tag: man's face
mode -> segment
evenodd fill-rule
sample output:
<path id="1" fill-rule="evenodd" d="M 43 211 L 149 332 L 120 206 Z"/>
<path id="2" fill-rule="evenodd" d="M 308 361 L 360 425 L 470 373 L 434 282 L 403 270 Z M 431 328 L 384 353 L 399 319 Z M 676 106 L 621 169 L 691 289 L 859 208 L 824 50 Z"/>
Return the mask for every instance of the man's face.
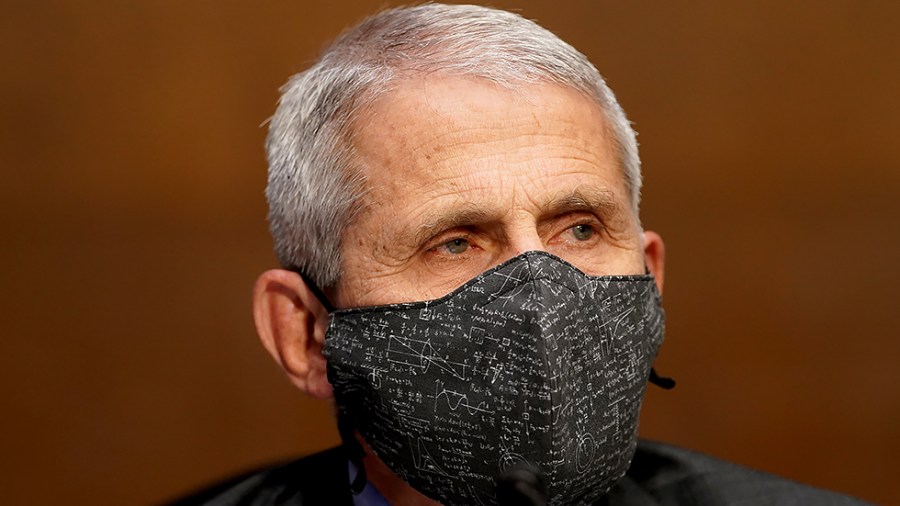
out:
<path id="1" fill-rule="evenodd" d="M 331 295 L 338 308 L 425 300 L 440 297 L 489 268 L 529 250 L 544 250 L 563 258 L 586 273 L 596 275 L 644 273 L 642 235 L 601 113 L 594 103 L 570 88 L 549 84 L 526 85 L 513 92 L 482 80 L 445 77 L 431 77 L 401 82 L 397 89 L 373 102 L 363 118 L 357 118 L 354 145 L 368 184 L 362 211 L 343 233 L 342 277 Z"/>

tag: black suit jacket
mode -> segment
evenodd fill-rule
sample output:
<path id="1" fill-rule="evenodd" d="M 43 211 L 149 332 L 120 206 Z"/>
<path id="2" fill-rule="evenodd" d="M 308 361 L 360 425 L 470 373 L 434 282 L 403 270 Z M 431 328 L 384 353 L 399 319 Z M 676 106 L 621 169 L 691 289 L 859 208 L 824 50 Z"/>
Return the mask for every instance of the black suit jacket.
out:
<path id="1" fill-rule="evenodd" d="M 598 505 L 605 506 L 706 505 L 785 505 L 846 506 L 866 504 L 858 499 L 814 488 L 697 453 L 667 445 L 641 440 L 628 472 Z M 311 506 L 326 505 L 353 505 L 349 486 L 347 456 L 341 448 L 334 448 L 283 465 L 242 475 L 174 503 L 179 506 L 196 505 L 302 505 Z"/>

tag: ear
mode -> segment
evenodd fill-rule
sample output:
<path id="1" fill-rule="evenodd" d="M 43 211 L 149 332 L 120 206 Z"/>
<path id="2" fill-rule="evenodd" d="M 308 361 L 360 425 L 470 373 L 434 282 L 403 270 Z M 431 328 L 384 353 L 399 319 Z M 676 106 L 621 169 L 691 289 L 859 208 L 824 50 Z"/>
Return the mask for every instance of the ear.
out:
<path id="1" fill-rule="evenodd" d="M 315 397 L 324 399 L 332 397 L 332 389 L 326 374 L 326 360 L 322 354 L 328 317 L 326 309 L 298 274 L 287 270 L 276 269 L 264 272 L 257 280 L 253 294 L 253 310 L 256 329 L 262 344 L 283 369 L 295 386 Z"/>
<path id="2" fill-rule="evenodd" d="M 655 278 L 660 295 L 663 291 L 664 277 L 665 249 L 663 241 L 660 235 L 651 231 L 645 231 L 643 234 L 643 244 L 645 264 L 650 272 Z"/>

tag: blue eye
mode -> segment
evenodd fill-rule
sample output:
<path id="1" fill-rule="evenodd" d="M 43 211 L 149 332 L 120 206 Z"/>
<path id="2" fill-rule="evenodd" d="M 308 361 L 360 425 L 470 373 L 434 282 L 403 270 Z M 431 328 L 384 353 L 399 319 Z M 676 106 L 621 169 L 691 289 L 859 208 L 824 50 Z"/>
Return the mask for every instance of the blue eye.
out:
<path id="1" fill-rule="evenodd" d="M 580 241 L 585 241 L 590 239 L 594 234 L 594 229 L 589 225 L 584 224 L 580 225 L 577 225 L 571 228 L 573 236 Z"/>
<path id="2" fill-rule="evenodd" d="M 447 242 L 443 245 L 450 254 L 458 255 L 464 253 L 469 247 L 469 243 L 466 239 L 458 238 Z"/>

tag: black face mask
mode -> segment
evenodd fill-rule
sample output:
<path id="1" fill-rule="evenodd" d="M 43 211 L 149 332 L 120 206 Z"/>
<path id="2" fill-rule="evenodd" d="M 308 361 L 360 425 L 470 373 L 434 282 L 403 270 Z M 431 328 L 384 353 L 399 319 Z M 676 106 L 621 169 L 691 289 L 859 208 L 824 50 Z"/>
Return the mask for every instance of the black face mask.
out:
<path id="1" fill-rule="evenodd" d="M 496 504 L 498 500 L 497 478 L 524 468 L 541 483 L 537 488 L 549 504 L 587 504 L 603 496 L 626 471 L 635 452 L 638 415 L 653 361 L 663 338 L 664 316 L 655 282 L 651 275 L 589 276 L 565 261 L 544 252 L 528 252 L 483 273 L 443 298 L 429 301 L 336 311 L 331 314 L 324 350 L 339 412 L 339 425 L 346 443 L 353 445 L 353 432 L 358 432 L 377 455 L 397 475 L 422 493 L 445 504 Z"/>

